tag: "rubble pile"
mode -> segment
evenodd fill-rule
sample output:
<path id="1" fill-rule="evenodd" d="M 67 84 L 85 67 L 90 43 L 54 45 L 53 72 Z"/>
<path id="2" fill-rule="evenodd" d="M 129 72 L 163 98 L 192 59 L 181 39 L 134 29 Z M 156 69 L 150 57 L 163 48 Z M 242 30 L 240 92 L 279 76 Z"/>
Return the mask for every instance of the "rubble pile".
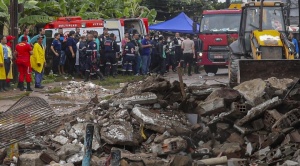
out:
<path id="1" fill-rule="evenodd" d="M 187 98 L 182 98 L 179 82 L 176 81 L 172 83 L 160 77 L 149 77 L 140 82 L 130 83 L 110 99 L 99 101 L 92 100 L 87 106 L 64 118 L 64 125 L 57 129 L 17 144 L 20 155 L 17 162 L 22 166 L 46 164 L 53 166 L 81 165 L 85 153 L 84 142 L 86 124 L 94 124 L 92 147 L 91 165 L 98 166 L 112 165 L 131 166 L 180 166 L 221 165 L 237 166 L 250 165 L 280 165 L 295 166 L 300 164 L 300 127 L 300 85 L 295 80 L 271 78 L 267 80 L 257 79 L 245 82 L 233 88 L 229 88 L 222 84 L 218 85 L 195 84 L 185 88 Z M 7 156 L 0 154 L 0 162 L 14 162 L 13 158 L 9 161 Z M 7 153 L 12 150 L 8 148 L 0 150 L 1 154 Z M 86 114 L 79 114 L 86 110 Z"/>
<path id="2" fill-rule="evenodd" d="M 90 99 L 91 98 L 95 96 L 95 94 L 110 94 L 110 91 L 106 89 L 101 86 L 95 84 L 91 82 L 86 83 L 86 82 L 81 81 L 81 82 L 74 81 L 70 81 L 67 85 L 61 87 L 61 91 L 59 94 L 59 95 L 71 98 L 73 97 L 80 98 L 84 100 Z"/>

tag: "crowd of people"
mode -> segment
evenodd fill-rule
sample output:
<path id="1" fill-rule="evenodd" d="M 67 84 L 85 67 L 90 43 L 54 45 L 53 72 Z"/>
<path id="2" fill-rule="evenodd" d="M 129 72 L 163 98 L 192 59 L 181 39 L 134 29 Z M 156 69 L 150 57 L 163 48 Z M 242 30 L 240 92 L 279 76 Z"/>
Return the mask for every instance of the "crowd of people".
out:
<path id="1" fill-rule="evenodd" d="M 97 31 L 90 31 L 85 35 L 80 35 L 80 29 L 76 28 L 74 31 L 70 31 L 68 36 L 64 36 L 63 29 L 58 29 L 58 33 L 54 33 L 54 38 L 47 56 L 53 56 L 52 61 L 52 70 L 54 74 L 61 75 L 67 75 L 71 77 L 78 77 L 87 81 L 99 78 L 101 81 L 110 76 L 115 77 L 119 74 L 124 75 L 147 75 L 154 73 L 164 76 L 170 70 L 176 72 L 176 68 L 179 64 L 184 67 L 188 66 L 188 75 L 191 76 L 191 67 L 195 66 L 195 73 L 200 73 L 196 63 L 196 56 L 201 44 L 197 37 L 193 38 L 187 34 L 183 39 L 177 32 L 174 37 L 170 36 L 163 36 L 158 34 L 142 36 L 136 32 L 132 30 L 121 40 L 121 46 L 117 45 L 115 33 L 108 34 L 108 28 L 104 28 L 103 34 L 99 35 Z M 46 41 L 45 30 L 41 27 L 39 34 L 30 38 L 29 33 L 29 29 L 24 29 L 22 35 L 18 38 L 18 42 L 15 46 L 15 50 L 12 50 L 13 41 L 15 37 L 11 36 L 0 36 L 1 41 L 0 50 L 0 92 L 9 90 L 13 74 L 13 64 L 17 64 L 18 78 L 18 88 L 22 91 L 32 91 L 31 83 L 32 73 L 34 73 L 34 88 L 43 88 L 42 82 L 46 61 Z M 122 60 L 122 67 L 121 72 L 118 72 L 118 60 Z"/>
<path id="2" fill-rule="evenodd" d="M 15 50 L 12 50 L 13 42 L 15 38 L 14 36 L 5 36 L 1 35 L 0 38 L 1 42 L 0 47 L 0 92 L 4 91 L 8 91 L 10 87 L 10 83 L 13 78 L 13 66 L 14 62 L 17 66 L 18 72 L 18 88 L 22 91 L 26 90 L 27 91 L 32 91 L 31 84 L 31 72 L 33 71 L 35 75 L 35 88 L 43 88 L 42 84 L 41 86 L 43 76 L 43 72 L 46 61 L 45 58 L 45 45 L 46 41 L 44 29 L 40 29 L 40 33 L 33 37 L 30 41 L 29 33 L 29 29 L 24 29 L 23 34 L 19 37 L 18 42 L 15 46 Z M 26 86 L 24 85 L 24 81 L 26 81 Z"/>
<path id="3" fill-rule="evenodd" d="M 97 31 L 89 31 L 86 36 L 79 33 L 80 29 L 76 27 L 76 30 L 70 32 L 67 38 L 63 36 L 62 29 L 59 30 L 59 33 L 55 34 L 55 38 L 51 46 L 51 50 L 54 54 L 53 63 L 53 73 L 61 75 L 65 74 L 64 70 L 64 66 L 68 66 L 68 74 L 73 77 L 83 78 L 86 82 L 91 78 L 96 79 L 97 77 L 102 80 L 109 76 L 115 77 L 119 74 L 124 75 L 133 75 L 137 76 L 142 75 L 148 75 L 151 73 L 156 73 L 165 76 L 165 73 L 172 69 L 175 73 L 177 65 L 180 64 L 185 68 L 189 64 L 189 70 L 188 75 L 191 75 L 191 67 L 196 64 L 196 52 L 198 52 L 200 47 L 200 42 L 197 37 L 191 39 L 191 36 L 187 35 L 185 40 L 179 36 L 177 32 L 175 37 L 164 37 L 161 35 L 155 34 L 151 37 L 149 34 L 142 36 L 134 31 L 128 30 L 131 32 L 126 33 L 121 41 L 121 47 L 117 44 L 115 34 L 109 34 L 107 28 L 104 28 L 103 34 L 99 35 Z M 118 71 L 118 61 L 122 59 L 122 69 L 120 74 Z M 195 73 L 199 73 L 199 69 L 195 66 Z"/>

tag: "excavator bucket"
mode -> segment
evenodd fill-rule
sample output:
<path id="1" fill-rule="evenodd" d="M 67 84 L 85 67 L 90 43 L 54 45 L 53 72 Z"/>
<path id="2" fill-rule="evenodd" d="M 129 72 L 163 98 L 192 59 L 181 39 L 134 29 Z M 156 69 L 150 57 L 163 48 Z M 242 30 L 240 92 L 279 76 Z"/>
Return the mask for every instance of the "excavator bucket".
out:
<path id="1" fill-rule="evenodd" d="M 273 60 L 250 60 L 242 59 L 238 61 L 238 66 L 239 70 L 237 73 L 237 79 L 238 83 L 240 83 L 254 79 L 259 78 L 265 80 L 271 77 L 275 77 L 279 79 L 287 78 L 294 79 L 295 77 L 299 78 L 300 76 L 300 60 L 287 60 L 283 59 Z"/>

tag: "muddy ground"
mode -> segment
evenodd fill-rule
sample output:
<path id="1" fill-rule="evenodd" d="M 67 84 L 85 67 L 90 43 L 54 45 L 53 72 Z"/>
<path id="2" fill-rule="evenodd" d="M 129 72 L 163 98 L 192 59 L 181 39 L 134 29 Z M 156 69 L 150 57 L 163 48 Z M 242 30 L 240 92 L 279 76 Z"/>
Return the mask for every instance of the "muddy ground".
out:
<path id="1" fill-rule="evenodd" d="M 0 93 L 0 112 L 3 112 L 10 108 L 15 102 L 25 95 L 34 96 L 40 97 L 44 99 L 48 102 L 55 112 L 55 113 L 60 115 L 64 114 L 68 114 L 73 111 L 78 109 L 84 105 L 90 100 L 85 97 L 82 97 L 74 95 L 59 95 L 55 93 L 48 93 L 49 89 L 53 89 L 55 87 L 61 87 L 65 86 L 70 82 L 66 80 L 66 81 L 50 83 L 49 84 L 45 84 L 45 88 L 41 90 L 34 89 L 34 92 L 30 93 L 22 92 L 17 89 L 12 90 L 7 92 Z M 195 84 L 200 84 L 204 82 L 208 84 L 223 83 L 228 83 L 227 75 L 228 75 L 227 69 L 220 69 L 216 75 L 210 77 L 203 71 L 201 71 L 201 74 L 194 74 L 191 76 L 184 75 L 183 78 L 184 83 L 188 85 Z M 102 91 L 97 94 L 99 99 L 104 98 L 120 91 L 121 88 L 108 89 L 104 92 Z M 171 72 L 166 74 L 168 76 L 165 78 L 171 82 L 178 80 L 178 73 Z M 106 89 L 105 85 L 103 88 Z"/>

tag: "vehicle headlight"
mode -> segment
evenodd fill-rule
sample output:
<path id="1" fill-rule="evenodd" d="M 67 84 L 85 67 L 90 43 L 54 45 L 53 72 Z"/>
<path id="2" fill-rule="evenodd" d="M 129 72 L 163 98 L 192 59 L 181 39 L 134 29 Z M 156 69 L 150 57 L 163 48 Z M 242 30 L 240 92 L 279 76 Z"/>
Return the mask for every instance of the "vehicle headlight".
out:
<path id="1" fill-rule="evenodd" d="M 199 56 L 202 57 L 202 52 L 199 52 Z"/>

